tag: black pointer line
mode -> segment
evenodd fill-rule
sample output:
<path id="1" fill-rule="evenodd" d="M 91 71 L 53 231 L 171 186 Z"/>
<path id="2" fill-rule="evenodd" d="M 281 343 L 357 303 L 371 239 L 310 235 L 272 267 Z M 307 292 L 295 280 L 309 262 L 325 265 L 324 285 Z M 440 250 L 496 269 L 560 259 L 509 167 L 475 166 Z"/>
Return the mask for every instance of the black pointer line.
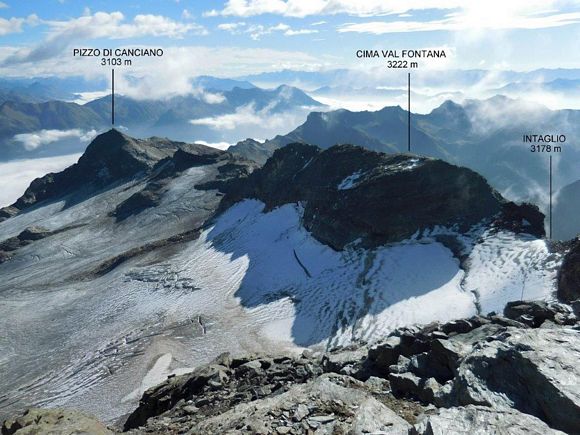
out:
<path id="1" fill-rule="evenodd" d="M 411 83 L 411 75 L 409 71 L 408 76 L 408 132 L 407 130 L 408 136 L 408 151 L 410 154 L 411 150 L 411 93 L 410 89 Z"/>
<path id="2" fill-rule="evenodd" d="M 552 155 L 550 155 L 549 158 L 549 222 L 550 220 L 549 229 L 549 238 L 552 239 L 552 197 L 553 193 L 552 176 Z"/>
<path id="3" fill-rule="evenodd" d="M 112 70 L 112 124 L 114 127 L 115 123 L 115 72 L 113 68 Z"/>

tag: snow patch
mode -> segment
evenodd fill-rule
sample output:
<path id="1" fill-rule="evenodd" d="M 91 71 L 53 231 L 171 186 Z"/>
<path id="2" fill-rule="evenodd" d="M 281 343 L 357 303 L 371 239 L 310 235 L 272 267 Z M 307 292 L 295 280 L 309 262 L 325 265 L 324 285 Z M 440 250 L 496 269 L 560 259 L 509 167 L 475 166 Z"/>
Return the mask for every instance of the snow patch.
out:
<path id="1" fill-rule="evenodd" d="M 342 180 L 337 187 L 338 190 L 346 190 L 351 189 L 356 186 L 356 183 L 362 175 L 362 171 L 359 170 Z"/>
<path id="2" fill-rule="evenodd" d="M 238 276 L 235 285 L 229 290 L 247 310 L 249 316 L 259 313 L 260 321 L 276 330 L 267 332 L 269 338 L 285 341 L 290 337 L 295 344 L 301 346 L 346 344 L 354 340 L 376 340 L 399 326 L 468 316 L 476 313 L 473 296 L 461 288 L 463 272 L 449 250 L 439 243 L 420 243 L 412 241 L 369 251 L 353 246 L 341 252 L 337 252 L 315 240 L 300 224 L 302 209 L 297 205 L 286 205 L 263 214 L 264 203 L 247 200 L 232 207 L 219 218 L 214 226 L 202 236 L 211 254 L 213 271 L 224 277 Z M 191 277 L 200 272 L 197 266 L 208 262 L 195 260 Z M 280 310 L 282 300 L 287 308 L 282 317 Z M 293 312 L 287 307 L 293 305 Z"/>
<path id="3" fill-rule="evenodd" d="M 524 300 L 544 300 L 553 299 L 556 289 L 557 268 L 561 260 L 558 256 L 550 253 L 545 241 L 528 235 L 518 235 L 508 232 L 501 232 L 494 235 L 487 233 L 483 235 L 481 242 L 475 245 L 468 259 L 468 267 L 469 271 L 464 284 L 465 289 L 472 292 L 478 296 L 482 313 L 488 313 L 492 311 L 502 313 L 507 301 Z"/>

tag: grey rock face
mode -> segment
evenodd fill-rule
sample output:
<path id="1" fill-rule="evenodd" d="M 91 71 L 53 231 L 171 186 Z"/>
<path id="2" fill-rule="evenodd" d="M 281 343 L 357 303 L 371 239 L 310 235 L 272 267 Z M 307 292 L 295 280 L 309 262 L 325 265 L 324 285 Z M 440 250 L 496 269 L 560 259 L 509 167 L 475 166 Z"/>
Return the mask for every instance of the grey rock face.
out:
<path id="1" fill-rule="evenodd" d="M 377 373 L 387 373 L 393 391 L 397 396 L 417 399 L 440 406 L 483 405 L 496 409 L 514 409 L 541 419 L 552 428 L 572 432 L 579 427 L 580 403 L 579 373 L 577 363 L 580 353 L 580 336 L 577 329 L 577 318 L 570 307 L 560 303 L 520 302 L 508 304 L 505 315 L 523 322 L 495 315 L 485 318 L 477 317 L 424 328 L 413 332 L 408 330 L 397 333 L 372 348 L 369 352 L 370 363 L 375 364 Z M 396 356 L 398 361 L 386 368 L 384 364 L 393 361 Z M 446 338 L 441 335 L 442 330 L 450 335 Z"/>
<path id="2" fill-rule="evenodd" d="M 78 434 L 93 435 L 111 435 L 114 433 L 104 425 L 93 417 L 77 411 L 58 409 L 30 409 L 21 416 L 11 419 L 5 421 L 1 428 L 2 435 L 31 435 L 35 434 L 66 435 L 74 435 Z"/>
<path id="3" fill-rule="evenodd" d="M 237 429 L 238 433 L 259 434 L 282 433 L 306 433 L 310 431 L 316 433 L 358 434 L 375 433 L 408 434 L 411 426 L 397 414 L 363 390 L 349 388 L 349 384 L 357 381 L 338 375 L 324 375 L 309 383 L 295 386 L 285 393 L 277 396 L 239 405 L 223 414 L 201 422 L 192 430 L 196 433 L 222 433 Z"/>
<path id="4" fill-rule="evenodd" d="M 552 427 L 569 432 L 576 432 L 580 426 L 580 388 L 578 388 L 580 351 L 580 337 L 577 330 L 563 328 L 553 329 L 549 328 L 525 329 L 506 328 L 507 330 L 488 341 L 483 342 L 460 363 L 453 393 L 460 404 L 478 404 L 500 408 L 513 407 L 525 413 L 534 415 L 549 423 Z"/>
<path id="5" fill-rule="evenodd" d="M 249 138 L 239 142 L 228 149 L 228 152 L 239 155 L 263 165 L 274 152 L 277 147 L 268 143 L 261 143 L 253 139 Z"/>
<path id="6" fill-rule="evenodd" d="M 563 434 L 563 432 L 552 429 L 542 421 L 535 417 L 512 410 L 497 410 L 481 406 L 468 405 L 470 406 L 445 409 L 440 410 L 437 414 L 426 416 L 412 429 L 411 434 L 416 435 L 432 435 L 465 434 L 484 435 L 488 434 L 503 435 L 526 435 L 531 434 L 542 435 Z"/>
<path id="7" fill-rule="evenodd" d="M 238 404 L 263 398 L 275 392 L 279 394 L 287 390 L 291 385 L 303 383 L 322 373 L 319 359 L 302 357 L 298 358 L 283 357 L 271 358 L 261 357 L 231 358 L 223 354 L 211 364 L 200 368 L 192 373 L 168 379 L 167 381 L 145 392 L 139 406 L 130 416 L 125 424 L 125 429 L 136 428 L 145 424 L 149 418 L 158 416 L 174 407 L 180 402 L 191 400 L 200 411 L 192 422 L 214 415 L 216 412 L 228 409 Z M 174 412 L 179 412 L 180 406 Z"/>

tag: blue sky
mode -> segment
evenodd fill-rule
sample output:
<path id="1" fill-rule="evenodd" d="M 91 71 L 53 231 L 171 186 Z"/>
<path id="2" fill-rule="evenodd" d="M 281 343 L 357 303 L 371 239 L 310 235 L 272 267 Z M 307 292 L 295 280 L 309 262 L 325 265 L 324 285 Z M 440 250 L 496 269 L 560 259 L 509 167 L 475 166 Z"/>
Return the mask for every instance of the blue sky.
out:
<path id="1" fill-rule="evenodd" d="M 365 67 L 364 61 L 357 60 L 354 54 L 357 49 L 445 48 L 452 57 L 439 67 L 463 69 L 531 70 L 539 68 L 580 68 L 580 56 L 577 52 L 577 42 L 580 38 L 580 0 L 492 0 L 484 2 L 477 0 L 231 0 L 224 1 L 164 0 L 121 1 L 117 0 L 1 0 L 0 7 L 0 75 L 95 74 L 95 63 L 71 59 L 71 48 L 149 45 L 167 48 L 166 59 L 176 71 L 181 68 L 189 74 L 241 75 L 287 68 L 301 70 Z"/>

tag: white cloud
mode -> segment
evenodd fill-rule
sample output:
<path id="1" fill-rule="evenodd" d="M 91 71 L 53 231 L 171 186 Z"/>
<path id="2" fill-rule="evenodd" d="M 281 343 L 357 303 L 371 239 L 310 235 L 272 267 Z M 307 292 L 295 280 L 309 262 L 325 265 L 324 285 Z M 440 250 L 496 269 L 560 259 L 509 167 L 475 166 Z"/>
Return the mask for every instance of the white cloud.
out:
<path id="1" fill-rule="evenodd" d="M 338 31 L 379 34 L 420 31 L 447 30 L 498 29 L 533 29 L 557 27 L 580 22 L 580 13 L 576 10 L 580 2 L 576 0 L 491 0 L 483 2 L 479 0 L 439 0 L 435 2 L 428 0 L 361 0 L 355 1 L 346 0 L 228 0 L 223 9 L 210 11 L 205 15 L 218 16 L 216 15 L 246 17 L 267 14 L 273 14 L 291 17 L 303 17 L 317 15 L 328 15 L 343 14 L 360 17 L 395 16 L 406 18 L 410 16 L 409 12 L 421 10 L 439 10 L 445 15 L 423 21 L 393 21 L 346 24 L 340 27 Z"/>
<path id="2" fill-rule="evenodd" d="M 8 4 L 5 3 L 0 1 L 0 9 L 8 8 L 9 7 Z"/>
<path id="3" fill-rule="evenodd" d="M 260 125 L 264 118 L 257 112 L 255 110 L 253 105 L 247 105 L 239 108 L 233 113 L 211 117 L 202 118 L 190 120 L 191 125 L 201 125 L 209 127 L 216 130 L 233 130 L 242 125 Z"/>
<path id="4" fill-rule="evenodd" d="M 276 32 L 280 32 L 286 36 L 292 36 L 309 34 L 318 33 L 318 30 L 308 29 L 292 29 L 289 25 L 282 23 L 273 26 L 255 25 L 248 25 L 244 22 L 235 22 L 231 23 L 225 23 L 218 25 L 218 29 L 230 32 L 232 34 L 242 34 L 244 33 L 249 34 L 252 39 L 259 40 L 262 36 L 271 34 Z"/>
<path id="5" fill-rule="evenodd" d="M 280 131 L 294 125 L 299 125 L 305 113 L 309 112 L 312 108 L 300 108 L 294 111 L 289 111 L 278 113 L 273 112 L 273 108 L 277 105 L 278 101 L 274 101 L 267 106 L 259 110 L 256 109 L 254 104 L 250 104 L 237 108 L 235 112 L 221 115 L 190 120 L 191 125 L 197 125 L 206 126 L 216 130 L 234 130 L 249 127 L 272 131 Z M 282 94 L 281 99 L 286 98 Z"/>
<path id="6" fill-rule="evenodd" d="M 226 98 L 222 94 L 218 93 L 212 93 L 207 91 L 200 87 L 192 89 L 191 94 L 209 104 L 219 104 L 225 102 Z"/>
<path id="7" fill-rule="evenodd" d="M 62 140 L 77 138 L 84 143 L 88 142 L 94 138 L 97 133 L 95 130 L 85 131 L 78 129 L 72 129 L 70 130 L 42 130 L 30 133 L 16 134 L 13 139 L 17 142 L 20 142 L 27 151 L 32 151 L 42 146 Z"/>
<path id="8" fill-rule="evenodd" d="M 457 11 L 448 13 L 443 18 L 424 21 L 401 20 L 397 21 L 375 21 L 363 23 L 347 23 L 338 27 L 340 33 L 349 32 L 377 34 L 399 33 L 423 31 L 466 31 L 473 32 L 483 30 L 536 29 L 558 27 L 580 23 L 580 12 L 573 12 L 561 13 L 557 7 L 562 2 L 558 0 L 547 1 L 533 0 L 513 0 L 508 2 L 497 0 L 491 0 L 486 2 L 466 1 Z M 578 0 L 572 2 L 578 4 Z"/>
<path id="9" fill-rule="evenodd" d="M 212 10 L 205 14 L 209 16 L 237 16 L 246 17 L 267 14 L 275 14 L 293 17 L 303 17 L 315 15 L 323 15 L 346 14 L 356 16 L 371 16 L 397 14 L 404 13 L 414 9 L 452 9 L 462 6 L 466 0 L 439 0 L 435 7 L 432 0 L 408 0 L 404 2 L 397 0 L 359 0 L 355 1 L 349 0 L 228 0 L 223 10 Z"/>
<path id="10" fill-rule="evenodd" d="M 504 20 L 491 21 L 487 22 L 482 21 L 475 24 L 470 23 L 457 14 L 446 19 L 426 22 L 412 21 L 378 22 L 371 22 L 356 24 L 346 24 L 339 27 L 338 32 L 343 33 L 348 32 L 378 34 L 401 33 L 423 31 L 455 31 L 481 29 L 538 29 L 563 26 L 576 23 L 580 23 L 580 13 L 570 13 L 566 14 L 560 14 L 547 17 L 528 17 L 510 21 Z"/>
<path id="11" fill-rule="evenodd" d="M 104 38 L 113 39 L 122 39 L 146 36 L 163 36 L 173 38 L 181 38 L 189 33 L 204 34 L 208 31 L 198 24 L 179 22 L 160 15 L 144 14 L 136 15 L 131 23 L 125 23 L 125 16 L 120 12 L 98 12 L 92 15 L 87 15 L 67 21 L 51 21 L 46 23 L 52 28 L 53 37 L 65 34 L 75 34 L 86 39 Z"/>
<path id="12" fill-rule="evenodd" d="M 78 161 L 80 154 L 74 154 L 64 156 L 13 161 L 5 163 L 0 163 L 0 185 L 3 187 L 0 190 L 0 207 L 6 206 L 12 204 L 21 196 L 32 181 L 51 172 L 58 172 L 73 164 Z"/>
<path id="13" fill-rule="evenodd" d="M 313 34 L 318 33 L 318 30 L 308 29 L 299 29 L 297 30 L 289 29 L 283 33 L 287 36 L 292 36 L 309 34 Z"/>
<path id="14" fill-rule="evenodd" d="M 12 33 L 17 33 L 22 32 L 23 28 L 25 24 L 32 26 L 38 24 L 39 18 L 35 15 L 31 15 L 26 18 L 14 18 L 6 19 L 0 17 L 0 36 L 6 35 Z"/>
<path id="15" fill-rule="evenodd" d="M 235 22 L 233 23 L 224 23 L 217 25 L 218 29 L 226 31 L 228 31 L 233 34 L 241 33 L 242 29 L 246 26 L 246 22 Z"/>
<path id="16" fill-rule="evenodd" d="M 299 51 L 269 49 L 263 48 L 185 46 L 164 47 L 164 55 L 162 63 L 158 58 L 144 58 L 134 63 L 130 70 L 118 69 L 115 76 L 117 93 L 141 99 L 151 99 L 190 94 L 195 91 L 192 87 L 191 78 L 202 75 L 225 77 L 237 77 L 247 75 L 285 70 L 305 70 L 309 71 L 323 69 L 336 64 L 336 60 L 325 55 L 315 56 Z M 90 61 L 80 62 L 66 53 L 59 54 L 55 57 L 28 64 L 25 69 L 16 64 L 2 65 L 2 60 L 12 55 L 19 48 L 11 47 L 0 47 L 0 77 L 22 77 L 24 71 L 27 77 L 56 76 L 62 77 L 83 76 L 92 80 L 110 80 L 110 70 L 95 67 L 95 63 Z M 219 93 L 204 96 L 208 102 L 219 100 Z M 191 61 L 196 59 L 204 61 Z"/>
<path id="17" fill-rule="evenodd" d="M 92 101 L 106 96 L 110 94 L 109 90 L 104 91 L 84 92 L 75 94 L 75 99 L 71 101 L 77 104 L 82 105 Z"/>
<path id="18" fill-rule="evenodd" d="M 160 15 L 138 15 L 130 22 L 126 22 L 125 16 L 120 12 L 105 13 L 101 11 L 91 15 L 89 10 L 89 13 L 77 18 L 66 21 L 44 21 L 50 28 L 47 39 L 33 49 L 25 48 L 18 51 L 12 56 L 4 60 L 5 64 L 14 64 L 38 61 L 51 58 L 63 52 L 71 45 L 83 41 L 103 38 L 110 39 L 126 39 L 147 36 L 178 38 L 182 38 L 187 34 L 192 34 L 202 35 L 207 34 L 207 30 L 202 26 L 190 22 L 186 23 L 178 22 Z M 0 30 L 2 26 L 0 21 Z"/>

